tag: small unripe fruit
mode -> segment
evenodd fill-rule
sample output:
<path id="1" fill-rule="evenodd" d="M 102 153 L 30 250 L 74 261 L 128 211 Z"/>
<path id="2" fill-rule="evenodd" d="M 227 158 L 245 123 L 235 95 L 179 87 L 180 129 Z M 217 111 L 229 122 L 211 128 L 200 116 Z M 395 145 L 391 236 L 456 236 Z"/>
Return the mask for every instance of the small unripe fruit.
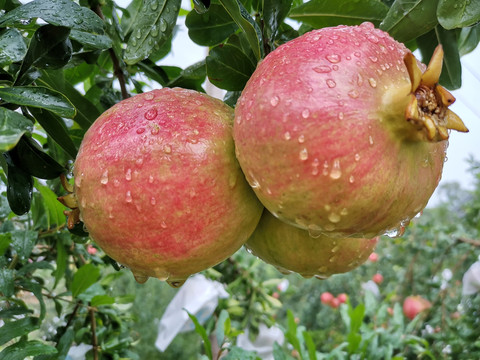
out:
<path id="1" fill-rule="evenodd" d="M 412 320 L 421 312 L 431 308 L 432 304 L 427 300 L 422 297 L 417 295 L 418 296 L 410 296 L 405 299 L 403 305 L 403 312 L 406 317 Z"/>
<path id="2" fill-rule="evenodd" d="M 382 274 L 378 273 L 377 273 L 373 275 L 372 279 L 377 285 L 382 283 L 384 279 Z"/>
<path id="3" fill-rule="evenodd" d="M 334 298 L 333 294 L 332 294 L 329 292 L 323 292 L 320 297 L 321 302 L 324 304 L 329 305 Z"/>
<path id="4" fill-rule="evenodd" d="M 348 298 L 347 294 L 343 293 L 342 293 L 338 295 L 337 298 L 340 302 L 340 303 L 344 303 L 346 302 Z"/>
<path id="5" fill-rule="evenodd" d="M 339 299 L 337 298 L 333 298 L 330 303 L 330 306 L 333 308 L 337 308 L 339 307 L 341 303 Z"/>
<path id="6" fill-rule="evenodd" d="M 373 262 L 377 262 L 378 260 L 378 254 L 374 252 L 372 252 L 369 256 L 369 261 Z"/>

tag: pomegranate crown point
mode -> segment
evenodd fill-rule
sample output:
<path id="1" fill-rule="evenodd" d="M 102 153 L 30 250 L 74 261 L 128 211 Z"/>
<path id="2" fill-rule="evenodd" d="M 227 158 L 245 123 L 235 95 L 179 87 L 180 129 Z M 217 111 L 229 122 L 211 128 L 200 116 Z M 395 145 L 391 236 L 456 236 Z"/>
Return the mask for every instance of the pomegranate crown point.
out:
<path id="1" fill-rule="evenodd" d="M 442 86 L 438 84 L 442 69 L 443 57 L 444 53 L 441 45 L 438 45 L 435 50 L 425 72 L 422 72 L 414 55 L 410 51 L 405 55 L 404 60 L 411 82 L 411 89 L 410 98 L 405 113 L 406 120 L 425 130 L 426 137 L 428 141 L 438 141 L 447 140 L 449 136 L 448 131 L 450 129 L 462 132 L 468 132 L 467 128 L 459 116 L 447 107 L 455 102 L 455 97 L 446 89 Z"/>

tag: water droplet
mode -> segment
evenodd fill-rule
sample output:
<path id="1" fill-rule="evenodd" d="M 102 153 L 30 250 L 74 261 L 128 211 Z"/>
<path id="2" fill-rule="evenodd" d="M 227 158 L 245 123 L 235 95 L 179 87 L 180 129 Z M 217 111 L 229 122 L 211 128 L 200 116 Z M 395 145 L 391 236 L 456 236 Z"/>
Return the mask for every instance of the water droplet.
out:
<path id="1" fill-rule="evenodd" d="M 375 56 L 369 56 L 369 59 L 374 63 L 376 63 L 378 60 L 379 59 Z"/>
<path id="2" fill-rule="evenodd" d="M 242 121 L 242 119 L 241 115 L 236 115 L 235 119 L 237 124 L 238 124 L 240 125 Z"/>
<path id="3" fill-rule="evenodd" d="M 353 175 L 352 174 L 349 178 L 349 182 L 353 184 L 355 180 Z"/>
<path id="4" fill-rule="evenodd" d="M 300 160 L 304 161 L 308 159 L 308 152 L 306 148 L 304 148 L 300 151 L 299 156 Z"/>
<path id="5" fill-rule="evenodd" d="M 279 101 L 280 100 L 278 96 L 273 96 L 270 101 L 271 106 L 275 107 L 276 106 L 278 105 Z"/>
<path id="6" fill-rule="evenodd" d="M 105 185 L 107 184 L 109 180 L 108 177 L 108 169 L 104 171 L 102 175 L 101 180 L 100 179 L 101 184 Z"/>
<path id="7" fill-rule="evenodd" d="M 334 246 L 331 250 L 332 253 L 336 253 L 340 248 L 340 246 L 338 245 L 336 246 Z"/>
<path id="8" fill-rule="evenodd" d="M 132 202 L 132 198 L 131 191 L 127 191 L 126 194 L 125 200 L 127 203 L 131 203 Z"/>
<path id="9" fill-rule="evenodd" d="M 357 85 L 360 86 L 363 84 L 363 78 L 361 74 L 357 74 Z"/>
<path id="10" fill-rule="evenodd" d="M 344 118 L 344 113 L 343 112 L 339 112 L 338 114 L 338 118 L 339 120 L 343 120 Z"/>
<path id="11" fill-rule="evenodd" d="M 162 221 L 160 225 L 162 227 L 160 228 L 166 229 L 167 227 L 167 225 L 165 221 Z"/>
<path id="12" fill-rule="evenodd" d="M 315 238 L 319 238 L 322 234 L 323 232 L 321 227 L 317 225 L 313 224 L 309 224 L 311 225 L 308 225 L 307 229 L 310 237 Z"/>
<path id="13" fill-rule="evenodd" d="M 368 81 L 370 85 L 372 88 L 376 88 L 377 84 L 375 79 L 373 78 L 369 78 Z"/>
<path id="14" fill-rule="evenodd" d="M 325 206 L 324 204 L 324 208 L 326 211 L 330 211 L 331 210 L 331 206 L 327 204 Z"/>
<path id="15" fill-rule="evenodd" d="M 337 257 L 336 256 L 332 256 L 329 260 L 330 263 L 332 263 L 336 261 L 337 259 Z"/>
<path id="16" fill-rule="evenodd" d="M 149 278 L 148 276 L 139 275 L 137 274 L 133 274 L 134 278 L 137 283 L 142 284 L 146 282 Z"/>
<path id="17" fill-rule="evenodd" d="M 332 212 L 328 216 L 329 221 L 333 223 L 337 223 L 340 222 L 341 218 L 340 215 L 337 214 Z"/>
<path id="18" fill-rule="evenodd" d="M 355 161 L 359 161 L 360 159 L 360 154 L 358 153 L 357 152 L 354 156 Z"/>
<path id="19" fill-rule="evenodd" d="M 291 136 L 290 131 L 289 133 L 288 131 L 284 133 L 284 136 L 285 140 L 290 140 L 291 138 Z"/>
<path id="20" fill-rule="evenodd" d="M 174 288 L 178 288 L 182 286 L 185 282 L 185 280 L 180 280 L 182 281 L 167 281 L 167 284 L 172 287 Z"/>
<path id="21" fill-rule="evenodd" d="M 339 69 L 339 66 L 337 65 L 333 65 L 332 68 L 335 72 L 336 71 Z"/>
<path id="22" fill-rule="evenodd" d="M 155 178 L 151 175 L 150 174 L 148 181 L 149 183 L 153 183 L 154 179 Z"/>
<path id="23" fill-rule="evenodd" d="M 157 115 L 157 109 L 155 108 L 150 108 L 150 109 L 146 111 L 144 115 L 145 119 L 150 120 L 150 121 L 154 119 Z"/>
<path id="24" fill-rule="evenodd" d="M 166 21 L 162 18 L 160 21 L 160 31 L 165 32 L 167 29 L 167 25 L 168 25 Z"/>
<path id="25" fill-rule="evenodd" d="M 154 97 L 155 97 L 153 93 L 149 92 L 147 93 L 146 93 L 144 97 L 146 98 L 144 99 L 150 101 L 154 99 Z"/>
<path id="26" fill-rule="evenodd" d="M 356 57 L 360 57 L 361 55 L 361 53 L 359 52 L 354 52 L 354 56 Z"/>
<path id="27" fill-rule="evenodd" d="M 327 161 L 325 161 L 323 165 L 323 175 L 326 176 L 327 176 L 329 172 L 328 170 L 329 166 Z"/>
<path id="28" fill-rule="evenodd" d="M 350 90 L 352 91 L 348 92 L 348 96 L 355 99 L 356 97 L 357 99 L 359 95 L 357 91 L 355 90 Z"/>
<path id="29" fill-rule="evenodd" d="M 326 83 L 329 88 L 334 88 L 336 86 L 336 82 L 332 79 L 328 79 L 327 78 Z"/>
<path id="30" fill-rule="evenodd" d="M 304 143 L 305 142 L 305 138 L 304 135 L 300 135 L 298 138 L 298 142 L 300 143 Z"/>
<path id="31" fill-rule="evenodd" d="M 342 60 L 341 59 L 340 55 L 336 54 L 329 54 L 331 55 L 326 55 L 326 57 L 325 57 L 329 62 L 334 63 L 338 63 Z"/>
<path id="32" fill-rule="evenodd" d="M 344 216 L 348 215 L 348 210 L 345 208 L 343 208 L 340 213 L 340 215 Z"/>
<path id="33" fill-rule="evenodd" d="M 339 159 L 335 159 L 333 163 L 332 169 L 330 173 L 330 178 L 335 179 L 339 179 L 341 176 L 341 172 L 340 163 Z"/>
<path id="34" fill-rule="evenodd" d="M 131 169 L 129 168 L 126 173 L 125 178 L 127 181 L 131 181 L 132 178 Z"/>
<path id="35" fill-rule="evenodd" d="M 302 112 L 302 116 L 305 120 L 306 119 L 310 116 L 310 113 L 309 109 L 304 109 Z"/>
<path id="36" fill-rule="evenodd" d="M 138 128 L 136 131 L 137 134 L 141 134 L 145 132 L 145 128 Z"/>
<path id="37" fill-rule="evenodd" d="M 315 67 L 314 66 L 313 70 L 318 73 L 326 73 L 331 72 L 331 68 L 327 65 L 323 65 Z"/>
<path id="38" fill-rule="evenodd" d="M 163 149 L 163 150 L 166 154 L 170 154 L 172 150 L 171 147 L 172 146 L 166 145 L 165 145 Z"/>
<path id="39" fill-rule="evenodd" d="M 370 145 L 373 145 L 374 143 L 373 137 L 370 135 L 369 137 L 369 141 Z"/>
<path id="40" fill-rule="evenodd" d="M 150 201 L 151 205 L 155 205 L 156 204 L 156 200 L 155 197 L 151 197 Z"/>

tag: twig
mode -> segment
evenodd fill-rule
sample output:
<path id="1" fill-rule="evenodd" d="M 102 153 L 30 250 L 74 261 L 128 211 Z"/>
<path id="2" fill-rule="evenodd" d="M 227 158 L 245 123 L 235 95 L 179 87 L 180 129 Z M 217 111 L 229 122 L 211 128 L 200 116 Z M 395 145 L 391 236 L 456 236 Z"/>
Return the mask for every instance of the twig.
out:
<path id="1" fill-rule="evenodd" d="M 94 360 L 98 360 L 98 345 L 96 333 L 96 324 L 95 313 L 94 308 L 90 307 L 89 310 L 90 319 L 91 323 L 92 336 L 93 356 Z"/>
<path id="2" fill-rule="evenodd" d="M 455 240 L 462 242 L 464 242 L 470 244 L 474 246 L 480 247 L 480 240 L 477 240 L 465 238 L 458 238 Z"/>
<path id="3" fill-rule="evenodd" d="M 130 96 L 126 88 L 126 83 L 123 71 L 121 67 L 120 68 L 120 63 L 112 47 L 108 50 L 113 64 L 114 74 L 117 78 L 119 82 L 120 87 L 123 100 L 129 98 Z M 100 4 L 96 4 L 92 9 L 103 21 L 105 20 Z"/>

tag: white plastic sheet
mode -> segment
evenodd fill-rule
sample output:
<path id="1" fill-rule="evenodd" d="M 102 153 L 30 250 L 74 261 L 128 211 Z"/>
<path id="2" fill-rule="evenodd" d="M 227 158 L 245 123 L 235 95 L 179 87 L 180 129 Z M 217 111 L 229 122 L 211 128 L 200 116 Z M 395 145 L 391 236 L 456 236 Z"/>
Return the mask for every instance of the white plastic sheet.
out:
<path id="1" fill-rule="evenodd" d="M 175 337 L 179 333 L 193 330 L 194 326 L 185 309 L 190 313 L 196 316 L 200 324 L 205 323 L 217 307 L 219 298 L 227 298 L 228 294 L 221 283 L 207 279 L 204 275 L 198 274 L 189 278 L 174 297 L 167 307 L 160 321 L 158 334 L 155 345 L 159 350 L 163 352 Z"/>
<path id="2" fill-rule="evenodd" d="M 462 281 L 463 285 L 462 292 L 463 295 L 472 295 L 480 291 L 480 261 L 476 261 L 478 262 L 473 263 L 470 267 L 465 273 Z"/>
<path id="3" fill-rule="evenodd" d="M 259 357 L 263 360 L 274 360 L 273 353 L 273 346 L 276 341 L 280 345 L 282 345 L 284 341 L 284 334 L 278 327 L 274 326 L 270 328 L 263 324 L 259 324 L 259 333 L 257 337 L 254 342 L 251 342 L 249 338 L 249 332 L 247 328 L 244 333 L 238 336 L 236 345 L 241 348 L 248 351 L 256 351 Z"/>

